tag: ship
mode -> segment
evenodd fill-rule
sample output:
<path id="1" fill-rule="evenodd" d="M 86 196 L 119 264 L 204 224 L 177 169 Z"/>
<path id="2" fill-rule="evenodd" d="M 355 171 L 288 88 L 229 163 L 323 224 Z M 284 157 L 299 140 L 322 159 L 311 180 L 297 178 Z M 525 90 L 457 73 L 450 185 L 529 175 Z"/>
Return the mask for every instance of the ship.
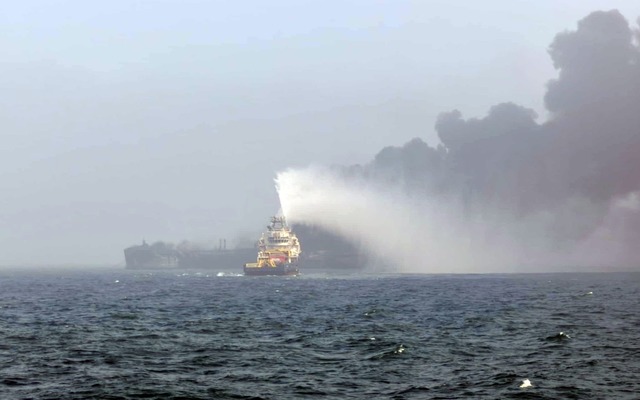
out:
<path id="1" fill-rule="evenodd" d="M 239 266 L 256 257 L 256 251 L 267 250 L 267 239 L 271 234 L 268 227 L 260 242 L 244 238 L 228 248 L 226 239 L 220 239 L 217 246 L 184 240 L 178 243 L 159 241 L 149 243 L 143 240 L 141 244 L 131 246 L 124 249 L 125 263 L 127 269 L 144 270 L 192 270 L 196 269 L 221 271 L 233 273 L 238 273 Z M 314 226 L 301 224 L 297 225 L 289 225 L 290 229 L 283 235 L 296 238 L 297 260 L 294 251 L 288 251 L 294 256 L 285 271 L 279 271 L 284 268 L 257 269 L 258 262 L 249 264 L 249 275 L 298 274 L 297 265 L 303 265 L 305 271 L 311 272 L 326 271 L 355 271 L 370 267 L 373 263 L 366 253 L 361 251 L 350 242 L 339 236 Z M 283 217 L 271 228 L 275 231 L 281 231 L 279 225 L 287 225 Z M 305 242 L 305 253 L 300 252 L 300 242 Z M 268 256 L 262 259 L 262 264 L 271 264 Z M 282 260 L 287 260 L 291 257 L 281 254 Z M 283 264 L 279 259 L 272 262 Z M 278 255 L 273 253 L 274 259 Z"/>
<path id="2" fill-rule="evenodd" d="M 237 271 L 238 265 L 246 262 L 247 258 L 255 255 L 255 247 L 238 248 L 228 249 L 226 245 L 226 239 L 221 239 L 218 248 L 208 248 L 185 241 L 177 245 L 160 241 L 150 244 L 143 240 L 142 245 L 131 246 L 124 250 L 126 269 L 214 269 L 228 271 Z"/>
<path id="3" fill-rule="evenodd" d="M 295 234 L 287 224 L 284 216 L 275 216 L 271 218 L 271 223 L 267 227 L 267 232 L 263 232 L 258 242 L 258 250 L 257 261 L 254 263 L 246 263 L 244 266 L 244 274 L 247 276 L 269 276 L 273 275 L 278 276 L 295 275 L 299 274 L 298 262 L 301 252 L 300 242 Z"/>
<path id="4" fill-rule="evenodd" d="M 129 247 L 124 250 L 125 259 L 127 268 L 132 269 L 164 269 L 177 268 L 179 265 L 179 252 L 173 246 L 160 242 L 149 245 L 144 239 L 142 245 Z"/>

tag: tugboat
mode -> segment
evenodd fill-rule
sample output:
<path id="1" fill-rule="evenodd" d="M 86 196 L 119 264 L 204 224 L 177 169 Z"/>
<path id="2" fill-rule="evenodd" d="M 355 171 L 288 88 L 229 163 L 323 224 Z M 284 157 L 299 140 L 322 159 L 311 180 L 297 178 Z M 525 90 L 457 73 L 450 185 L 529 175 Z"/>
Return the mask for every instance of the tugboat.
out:
<path id="1" fill-rule="evenodd" d="M 284 216 L 275 216 L 271 218 L 271 223 L 267 228 L 267 232 L 264 232 L 258 242 L 258 249 L 257 262 L 253 263 L 246 263 L 244 266 L 244 274 L 247 276 L 266 276 L 273 275 L 277 276 L 294 275 L 299 275 L 298 261 L 301 251 L 299 240 L 287 224 Z"/>

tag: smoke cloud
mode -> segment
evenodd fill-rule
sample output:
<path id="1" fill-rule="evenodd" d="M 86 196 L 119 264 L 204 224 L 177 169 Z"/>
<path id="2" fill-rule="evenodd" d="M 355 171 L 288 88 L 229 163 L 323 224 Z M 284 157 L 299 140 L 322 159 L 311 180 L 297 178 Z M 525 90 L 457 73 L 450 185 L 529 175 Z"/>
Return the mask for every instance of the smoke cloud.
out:
<path id="1" fill-rule="evenodd" d="M 549 54 L 559 76 L 549 82 L 544 100 L 551 118 L 540 124 L 534 111 L 510 102 L 493 106 L 485 117 L 465 119 L 459 110 L 442 113 L 434 126 L 442 143 L 434 148 L 417 138 L 400 147 L 385 147 L 369 164 L 325 169 L 288 170 L 278 175 L 277 185 L 284 214 L 294 222 L 320 226 L 349 239 L 393 268 L 408 272 L 452 272 L 611 269 L 637 269 L 640 265 L 640 254 L 634 249 L 640 241 L 640 63 L 639 34 L 617 10 L 594 12 L 578 22 L 577 29 L 558 34 L 549 47 Z"/>

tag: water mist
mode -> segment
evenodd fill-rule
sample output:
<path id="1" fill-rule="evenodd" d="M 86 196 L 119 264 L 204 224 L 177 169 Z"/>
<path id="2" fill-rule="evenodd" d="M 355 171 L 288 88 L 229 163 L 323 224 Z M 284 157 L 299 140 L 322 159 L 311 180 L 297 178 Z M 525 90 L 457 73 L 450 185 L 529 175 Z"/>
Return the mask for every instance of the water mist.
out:
<path id="1" fill-rule="evenodd" d="M 494 271 L 512 267 L 514 263 L 513 258 L 497 251 L 481 251 L 482 241 L 476 240 L 478 231 L 470 225 L 462 224 L 452 210 L 441 204 L 430 204 L 412 199 L 393 188 L 383 188 L 355 179 L 346 179 L 326 168 L 308 168 L 304 169 L 290 169 L 277 175 L 276 184 L 283 213 L 291 223 L 300 223 L 319 227 L 338 235 L 360 247 L 366 256 L 375 264 L 384 264 L 393 271 L 404 272 L 440 273 Z"/>

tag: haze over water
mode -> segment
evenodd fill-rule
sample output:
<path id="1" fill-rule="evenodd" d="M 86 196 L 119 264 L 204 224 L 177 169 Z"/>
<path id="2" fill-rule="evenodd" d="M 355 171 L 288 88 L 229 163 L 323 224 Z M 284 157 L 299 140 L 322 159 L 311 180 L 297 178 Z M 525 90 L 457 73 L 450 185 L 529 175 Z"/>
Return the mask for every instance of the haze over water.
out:
<path id="1" fill-rule="evenodd" d="M 636 399 L 640 390 L 639 333 L 640 263 L 640 44 L 638 1 L 468 2 L 465 6 L 451 1 L 311 2 L 279 0 L 267 2 L 7 2 L 0 38 L 7 61 L 0 65 L 4 100 L 0 118 L 5 136 L 1 152 L 0 247 L 0 270 L 0 399 L 294 399 L 317 397 L 332 399 L 518 398 Z M 280 207 L 290 222 L 320 227 L 355 245 L 367 258 L 367 265 L 301 267 L 301 277 L 244 277 L 241 265 L 213 265 L 202 271 L 97 269 L 89 264 L 122 263 L 122 249 L 143 239 L 206 242 L 254 240 L 266 219 Z M 72 264 L 81 268 L 14 268 L 18 265 Z"/>
<path id="2" fill-rule="evenodd" d="M 278 171 L 314 165 L 372 166 L 389 181 L 412 187 L 411 191 L 444 192 L 450 197 L 434 199 L 436 204 L 463 203 L 465 223 L 495 219 L 509 213 L 559 221 L 550 241 L 580 240 L 600 226 L 599 237 L 613 237 L 608 251 L 597 247 L 601 265 L 610 264 L 612 251 L 621 255 L 613 264 L 633 264 L 636 260 L 624 250 L 637 239 L 634 213 L 606 212 L 618 201 L 634 205 L 637 137 L 637 61 L 636 20 L 640 10 L 636 0 L 542 0 L 529 4 L 491 0 L 480 3 L 432 2 L 406 0 L 370 2 L 352 1 L 303 2 L 290 0 L 248 3 L 230 1 L 148 2 L 117 0 L 106 2 L 24 0 L 5 4 L 0 23 L 4 62 L 0 65 L 2 146 L 0 160 L 0 222 L 9 228 L 0 231 L 0 265 L 122 264 L 122 248 L 143 242 L 188 240 L 213 247 L 224 237 L 231 246 L 254 241 L 266 219 L 280 207 L 271 181 Z"/>

